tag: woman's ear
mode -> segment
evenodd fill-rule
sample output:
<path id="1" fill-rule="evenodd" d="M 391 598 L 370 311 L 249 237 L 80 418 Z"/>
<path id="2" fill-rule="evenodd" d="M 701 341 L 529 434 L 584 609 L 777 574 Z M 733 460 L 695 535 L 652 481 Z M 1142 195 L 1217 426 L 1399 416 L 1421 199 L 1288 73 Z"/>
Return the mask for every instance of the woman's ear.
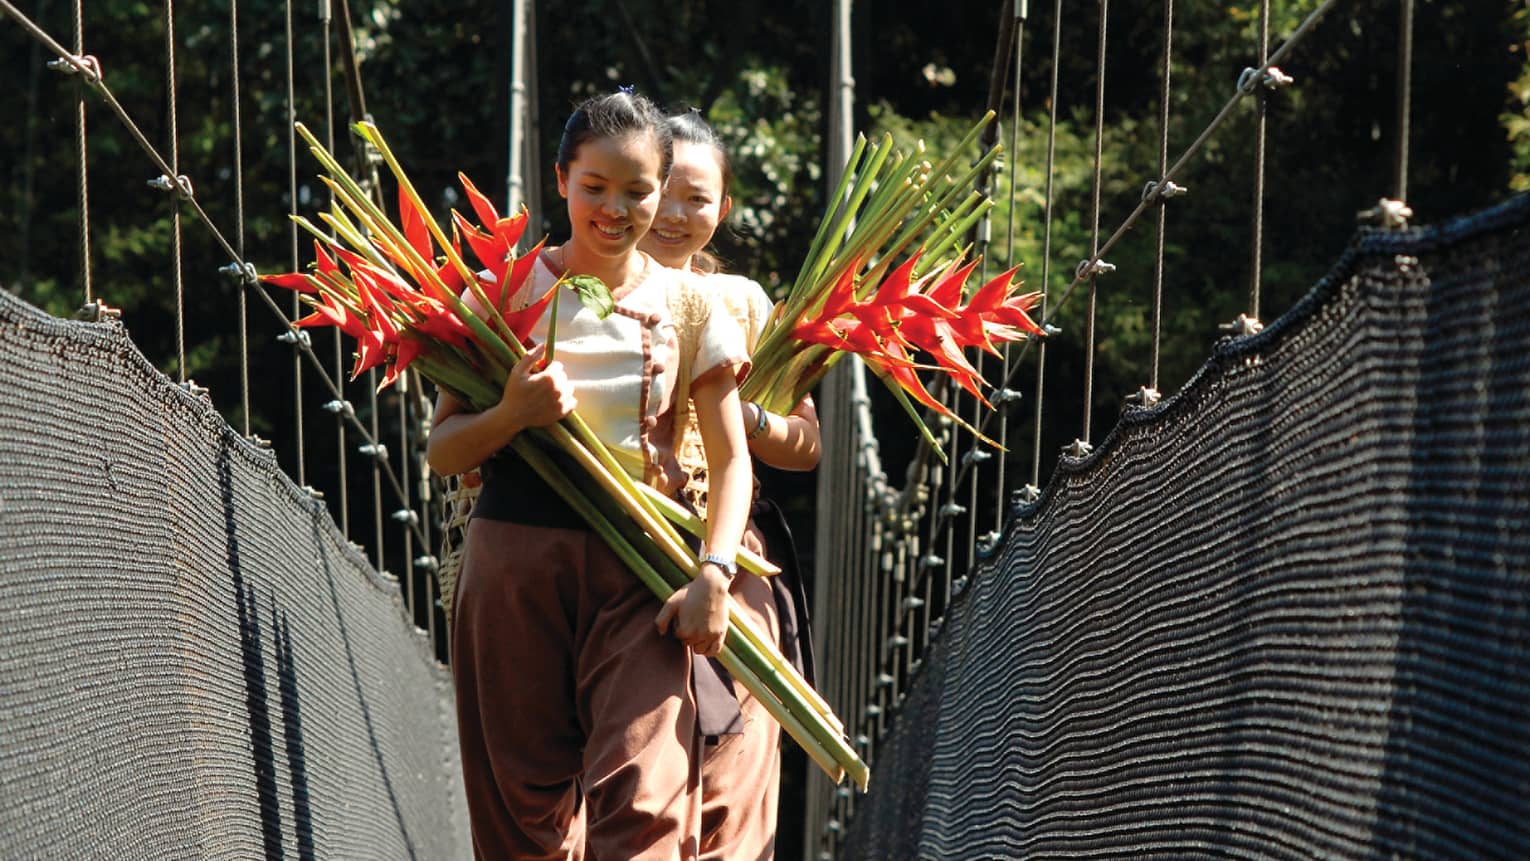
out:
<path id="1" fill-rule="evenodd" d="M 731 195 L 724 195 L 722 202 L 720 206 L 719 222 L 725 221 L 731 211 L 732 203 Z"/>
<path id="2" fill-rule="evenodd" d="M 568 195 L 567 186 L 567 177 L 563 168 L 559 165 L 555 165 L 555 172 L 557 179 L 558 190 L 560 197 L 567 199 Z"/>

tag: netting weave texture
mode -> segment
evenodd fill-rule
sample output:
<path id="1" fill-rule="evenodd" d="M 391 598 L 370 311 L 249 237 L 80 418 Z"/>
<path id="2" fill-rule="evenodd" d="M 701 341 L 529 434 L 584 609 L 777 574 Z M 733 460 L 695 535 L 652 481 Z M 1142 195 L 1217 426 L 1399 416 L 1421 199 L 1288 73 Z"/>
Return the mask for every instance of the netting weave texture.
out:
<path id="1" fill-rule="evenodd" d="M 1530 197 L 1492 210 L 1433 229 L 1362 234 L 1327 278 L 1292 311 L 1260 335 L 1226 342 L 1181 393 L 1152 410 L 1131 410 L 1092 457 L 1064 461 L 1040 501 L 1013 513 L 1000 549 L 960 592 L 874 764 L 873 788 L 848 825 L 845 857 L 880 859 L 1227 857 L 1530 858 Z"/>
<path id="2" fill-rule="evenodd" d="M 380 577 L 337 531 L 327 513 L 280 472 L 271 456 L 238 438 L 207 401 L 178 389 L 139 354 L 118 325 L 56 321 L 0 290 L 0 858 L 461 858 L 470 856 L 449 676 L 405 619 L 397 584 Z"/>

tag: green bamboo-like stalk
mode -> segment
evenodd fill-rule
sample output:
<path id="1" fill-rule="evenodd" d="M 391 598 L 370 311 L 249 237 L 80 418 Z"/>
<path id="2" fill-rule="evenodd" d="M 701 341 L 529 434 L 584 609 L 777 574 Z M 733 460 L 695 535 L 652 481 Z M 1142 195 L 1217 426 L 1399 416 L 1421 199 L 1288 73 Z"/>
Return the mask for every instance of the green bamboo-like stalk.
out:
<path id="1" fill-rule="evenodd" d="M 649 485 L 640 483 L 635 486 L 657 510 L 671 523 L 679 527 L 694 537 L 701 539 L 705 538 L 705 522 L 694 513 Z M 740 546 L 738 553 L 738 562 L 742 569 L 758 576 L 775 576 L 781 569 L 747 548 Z"/>

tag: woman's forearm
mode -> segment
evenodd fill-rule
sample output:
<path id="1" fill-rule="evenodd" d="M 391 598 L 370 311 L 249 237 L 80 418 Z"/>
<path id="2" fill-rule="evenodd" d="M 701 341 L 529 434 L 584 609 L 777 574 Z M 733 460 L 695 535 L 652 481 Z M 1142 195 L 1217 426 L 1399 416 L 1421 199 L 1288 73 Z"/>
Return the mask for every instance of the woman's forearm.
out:
<path id="1" fill-rule="evenodd" d="M 433 471 L 442 476 L 459 474 L 476 468 L 513 439 L 518 431 L 509 417 L 496 407 L 481 413 L 472 413 L 453 408 L 456 404 L 438 403 L 436 416 L 426 447 L 427 459 Z M 450 395 L 442 394 L 441 399 L 450 399 Z"/>
<path id="2" fill-rule="evenodd" d="M 692 398 L 708 464 L 707 551 L 730 556 L 736 551 L 747 524 L 753 488 L 753 475 L 742 419 L 742 413 L 734 377 L 725 372 L 709 374 L 692 386 Z"/>
<path id="3" fill-rule="evenodd" d="M 758 405 L 750 404 L 744 406 L 744 418 L 750 431 L 760 428 L 748 441 L 750 453 L 769 466 L 783 470 L 804 471 L 816 468 L 821 456 L 821 444 L 820 431 L 815 408 L 810 398 L 805 398 L 790 414 L 783 416 L 763 411 L 763 427 L 758 423 L 762 414 Z"/>

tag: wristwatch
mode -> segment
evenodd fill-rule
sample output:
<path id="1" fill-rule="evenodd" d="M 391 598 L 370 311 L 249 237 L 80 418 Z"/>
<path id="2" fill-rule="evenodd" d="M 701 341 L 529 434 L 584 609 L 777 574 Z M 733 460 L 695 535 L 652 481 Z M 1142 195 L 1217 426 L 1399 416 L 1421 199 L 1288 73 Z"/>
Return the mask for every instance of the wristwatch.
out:
<path id="1" fill-rule="evenodd" d="M 737 574 L 737 566 L 734 558 L 720 554 L 708 552 L 700 557 L 699 564 L 713 563 L 723 570 L 728 579 L 734 578 Z"/>

